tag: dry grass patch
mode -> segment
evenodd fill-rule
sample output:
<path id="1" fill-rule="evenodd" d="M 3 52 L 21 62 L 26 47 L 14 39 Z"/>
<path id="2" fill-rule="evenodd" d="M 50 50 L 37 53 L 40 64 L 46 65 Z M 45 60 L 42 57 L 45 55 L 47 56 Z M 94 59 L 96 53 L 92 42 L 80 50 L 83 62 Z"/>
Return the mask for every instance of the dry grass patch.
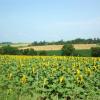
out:
<path id="1" fill-rule="evenodd" d="M 37 51 L 46 50 L 44 51 L 53 50 L 61 50 L 63 46 L 64 45 L 47 45 L 43 46 L 31 46 L 19 48 L 20 49 L 33 49 Z M 75 49 L 78 50 L 86 49 L 90 49 L 92 47 L 97 47 L 97 45 L 95 44 L 73 44 Z"/>
<path id="2" fill-rule="evenodd" d="M 61 50 L 63 46 L 64 45 L 47 45 L 43 46 L 33 46 L 21 48 L 18 49 L 33 49 L 37 51 L 46 50 L 44 51 L 53 50 Z"/>
<path id="3" fill-rule="evenodd" d="M 97 47 L 97 45 L 95 44 L 74 44 L 74 48 L 76 49 L 80 49 L 78 50 L 83 49 L 91 49 L 91 47 Z"/>

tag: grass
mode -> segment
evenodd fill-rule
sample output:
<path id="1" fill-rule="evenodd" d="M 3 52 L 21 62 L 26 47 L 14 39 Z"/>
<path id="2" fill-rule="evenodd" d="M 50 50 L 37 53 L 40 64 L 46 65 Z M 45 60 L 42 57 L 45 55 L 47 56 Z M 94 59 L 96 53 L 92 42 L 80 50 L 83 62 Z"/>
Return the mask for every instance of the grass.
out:
<path id="1" fill-rule="evenodd" d="M 60 56 L 62 52 L 61 50 L 57 50 L 53 51 L 47 51 L 48 53 L 48 55 L 59 55 Z"/>
<path id="2" fill-rule="evenodd" d="M 19 47 L 19 49 L 30 49 L 28 48 L 33 49 L 37 51 L 47 50 L 46 51 L 50 50 L 48 51 L 53 50 L 61 50 L 63 46 L 64 45 L 43 45 L 41 46 L 24 46 L 26 47 L 22 46 L 24 47 Z M 90 49 L 92 47 L 97 47 L 97 44 L 73 44 L 74 48 L 77 50 Z"/>
<path id="3" fill-rule="evenodd" d="M 79 56 L 86 57 L 91 57 L 91 50 L 89 49 L 85 49 L 87 50 L 76 50 L 76 52 Z"/>
<path id="4" fill-rule="evenodd" d="M 46 54 L 49 56 L 51 56 L 55 55 L 60 56 L 62 51 L 60 50 L 48 50 L 47 52 L 46 50 Z M 38 55 L 41 51 L 37 51 Z"/>
<path id="5" fill-rule="evenodd" d="M 76 50 L 75 53 L 76 56 L 87 57 L 91 57 L 91 50 L 89 49 L 83 50 L 85 49 L 81 50 Z M 62 52 L 61 50 L 50 50 L 45 52 L 48 54 L 46 55 L 51 56 L 56 55 L 57 56 L 61 56 Z M 37 51 L 38 55 L 41 51 Z"/>

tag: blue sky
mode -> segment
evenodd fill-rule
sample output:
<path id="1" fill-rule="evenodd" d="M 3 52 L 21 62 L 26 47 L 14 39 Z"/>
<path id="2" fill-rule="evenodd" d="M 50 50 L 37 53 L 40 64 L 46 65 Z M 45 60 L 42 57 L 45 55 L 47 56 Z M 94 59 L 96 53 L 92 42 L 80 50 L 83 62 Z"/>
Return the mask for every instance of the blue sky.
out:
<path id="1" fill-rule="evenodd" d="M 63 39 L 64 40 L 71 40 L 77 38 L 90 38 L 99 37 L 100 39 L 100 0 L 0 0 L 0 42 L 8 41 L 15 42 L 28 42 L 45 40 L 48 41 L 55 41 Z"/>

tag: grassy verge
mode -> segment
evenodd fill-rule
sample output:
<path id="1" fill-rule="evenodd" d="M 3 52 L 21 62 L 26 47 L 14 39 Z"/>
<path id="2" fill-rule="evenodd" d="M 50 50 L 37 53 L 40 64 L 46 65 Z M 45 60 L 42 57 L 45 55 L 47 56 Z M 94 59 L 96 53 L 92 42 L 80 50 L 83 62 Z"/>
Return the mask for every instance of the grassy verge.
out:
<path id="1" fill-rule="evenodd" d="M 62 52 L 61 50 L 48 50 L 50 51 L 46 51 L 46 53 L 48 56 L 52 56 L 55 55 L 60 56 Z M 37 51 L 37 55 L 38 54 L 42 51 Z"/>
<path id="2" fill-rule="evenodd" d="M 87 50 L 78 50 L 74 51 L 80 56 L 85 57 L 91 57 L 91 50 L 89 49 L 85 49 Z"/>
<path id="3" fill-rule="evenodd" d="M 91 50 L 87 49 L 85 50 L 76 50 L 75 53 L 76 56 L 89 57 L 91 57 Z M 52 50 L 50 51 L 46 51 L 46 54 L 49 56 L 58 55 L 56 56 L 61 56 L 62 52 L 61 50 Z M 41 51 L 37 51 L 38 55 Z"/>

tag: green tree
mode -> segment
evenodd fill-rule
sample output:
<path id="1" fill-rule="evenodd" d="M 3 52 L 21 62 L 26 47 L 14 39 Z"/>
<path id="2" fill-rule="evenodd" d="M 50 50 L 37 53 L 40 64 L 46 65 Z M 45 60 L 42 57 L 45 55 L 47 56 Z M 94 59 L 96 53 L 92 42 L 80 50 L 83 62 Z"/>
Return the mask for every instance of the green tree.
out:
<path id="1" fill-rule="evenodd" d="M 33 49 L 29 49 L 28 55 L 37 55 L 37 52 Z"/>
<path id="2" fill-rule="evenodd" d="M 16 47 L 12 47 L 8 45 L 9 46 L 5 46 L 1 47 L 0 53 L 3 54 L 8 54 L 13 55 L 18 54 L 18 49 Z"/>
<path id="3" fill-rule="evenodd" d="M 100 47 L 92 47 L 91 50 L 91 56 L 96 57 L 100 57 Z"/>
<path id="4" fill-rule="evenodd" d="M 66 55 L 67 56 L 73 55 L 73 54 L 75 50 L 72 44 L 65 44 L 62 49 L 62 55 Z"/>
<path id="5" fill-rule="evenodd" d="M 47 54 L 47 52 L 45 51 L 40 51 L 39 55 L 44 56 L 48 55 Z"/>
<path id="6" fill-rule="evenodd" d="M 23 55 L 37 55 L 37 52 L 33 49 L 27 49 L 23 50 Z"/>

